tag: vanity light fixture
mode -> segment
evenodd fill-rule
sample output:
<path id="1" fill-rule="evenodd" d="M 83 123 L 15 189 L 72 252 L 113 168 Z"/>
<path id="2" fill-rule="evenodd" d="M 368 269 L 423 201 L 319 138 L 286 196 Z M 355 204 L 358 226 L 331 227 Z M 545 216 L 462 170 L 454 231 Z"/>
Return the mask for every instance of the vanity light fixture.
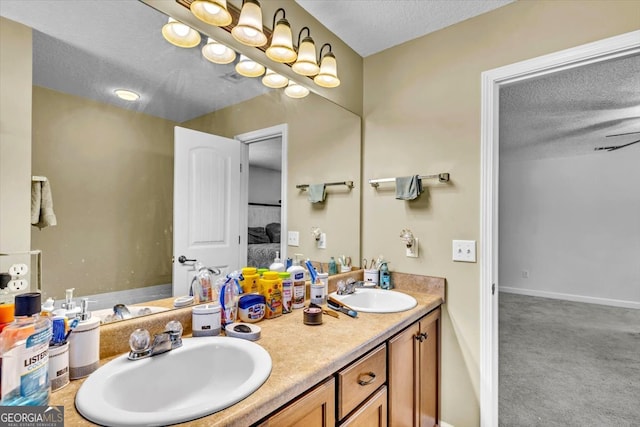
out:
<path id="1" fill-rule="evenodd" d="M 235 68 L 238 73 L 246 77 L 258 77 L 264 74 L 266 68 L 262 65 L 241 54 L 239 62 L 236 64 Z"/>
<path id="2" fill-rule="evenodd" d="M 290 25 L 286 17 L 286 13 L 283 8 L 279 8 L 274 14 L 272 27 L 273 29 L 271 45 L 266 49 L 265 53 L 267 57 L 276 62 L 283 63 L 293 63 L 297 58 L 297 54 L 293 47 L 292 34 Z M 276 25 L 276 17 L 281 10 L 282 14 L 282 18 L 278 20 Z"/>
<path id="3" fill-rule="evenodd" d="M 132 102 L 137 101 L 140 97 L 140 95 L 132 91 L 124 89 L 117 89 L 115 90 L 114 91 L 115 95 L 117 96 L 121 99 Z"/>
<path id="4" fill-rule="evenodd" d="M 270 88 L 281 88 L 287 86 L 289 79 L 277 73 L 272 70 L 267 68 L 264 76 L 262 79 L 262 83 L 266 86 Z"/>
<path id="5" fill-rule="evenodd" d="M 205 23 L 220 27 L 229 26 L 232 22 L 232 17 L 227 8 L 227 0 L 195 0 L 190 6 L 191 13 Z"/>
<path id="6" fill-rule="evenodd" d="M 321 87 L 334 88 L 340 85 L 340 81 L 337 75 L 337 62 L 335 56 L 332 51 L 331 45 L 329 43 L 325 43 L 321 48 L 320 53 L 320 69 L 319 74 L 314 77 L 314 82 Z M 329 51 L 323 56 L 322 53 L 325 47 L 329 47 Z"/>
<path id="7" fill-rule="evenodd" d="M 191 48 L 196 46 L 201 42 L 201 37 L 199 33 L 190 27 L 170 17 L 167 23 L 162 28 L 162 34 L 167 41 L 176 46 L 186 48 Z"/>
<path id="8" fill-rule="evenodd" d="M 317 63 L 316 56 L 315 44 L 313 39 L 310 35 L 310 29 L 307 27 L 303 27 L 300 31 L 298 37 L 298 56 L 296 61 L 292 66 L 293 71 L 304 76 L 313 76 L 319 73 L 319 67 Z M 307 32 L 307 36 L 300 42 L 300 38 L 305 29 Z"/>
<path id="9" fill-rule="evenodd" d="M 291 98 L 304 98 L 309 94 L 309 90 L 307 88 L 300 85 L 293 81 L 289 81 L 288 86 L 284 89 L 285 94 Z"/>
<path id="10" fill-rule="evenodd" d="M 261 4 L 256 0 L 244 0 L 239 18 L 238 23 L 231 31 L 232 36 L 239 42 L 249 46 L 259 47 L 265 45 L 267 41 L 267 38 L 263 31 Z"/>
<path id="11" fill-rule="evenodd" d="M 208 60 L 214 63 L 219 64 L 228 64 L 232 62 L 236 59 L 236 52 L 232 49 L 214 40 L 215 39 L 208 38 L 208 42 L 202 49 L 202 55 Z"/>

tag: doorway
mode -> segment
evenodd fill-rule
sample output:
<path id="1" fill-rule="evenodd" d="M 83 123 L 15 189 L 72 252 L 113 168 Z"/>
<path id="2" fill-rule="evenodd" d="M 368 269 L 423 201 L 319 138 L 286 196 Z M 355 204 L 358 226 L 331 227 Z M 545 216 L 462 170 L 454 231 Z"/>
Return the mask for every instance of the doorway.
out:
<path id="1" fill-rule="evenodd" d="M 481 426 L 486 427 L 498 426 L 498 297 L 497 288 L 499 284 L 498 271 L 498 181 L 499 141 L 498 137 L 499 121 L 499 90 L 501 86 L 593 63 L 640 53 L 640 30 L 630 33 L 488 71 L 482 74 L 481 155 L 481 250 L 484 255 L 481 260 L 481 350 L 480 358 L 481 394 L 480 398 L 481 416 Z"/>
<path id="2" fill-rule="evenodd" d="M 248 254 L 244 265 L 267 269 L 277 255 L 286 261 L 286 239 L 281 237 L 287 234 L 287 158 L 288 136 L 286 123 L 238 135 L 234 138 L 242 143 L 242 161 L 244 170 L 241 177 L 241 205 L 247 210 L 240 228 L 247 231 L 241 242 L 241 252 Z"/>

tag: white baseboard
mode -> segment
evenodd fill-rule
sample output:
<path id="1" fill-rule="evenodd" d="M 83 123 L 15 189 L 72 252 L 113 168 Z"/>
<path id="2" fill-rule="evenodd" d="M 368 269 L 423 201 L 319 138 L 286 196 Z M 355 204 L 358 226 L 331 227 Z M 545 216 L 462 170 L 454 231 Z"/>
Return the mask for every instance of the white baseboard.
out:
<path id="1" fill-rule="evenodd" d="M 454 427 L 454 426 L 443 421 L 440 421 L 439 427 Z"/>
<path id="2" fill-rule="evenodd" d="M 500 286 L 498 291 L 503 292 L 523 295 L 557 299 L 578 302 L 595 304 L 634 309 L 640 309 L 640 302 L 601 298 L 570 294 L 535 290 Z"/>

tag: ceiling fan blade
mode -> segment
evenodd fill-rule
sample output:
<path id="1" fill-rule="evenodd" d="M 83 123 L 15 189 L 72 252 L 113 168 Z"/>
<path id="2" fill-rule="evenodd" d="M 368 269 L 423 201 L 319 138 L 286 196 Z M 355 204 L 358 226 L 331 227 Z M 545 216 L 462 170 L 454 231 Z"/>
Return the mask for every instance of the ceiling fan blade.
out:
<path id="1" fill-rule="evenodd" d="M 607 135 L 604 137 L 614 137 L 628 135 L 636 134 L 640 134 L 640 131 L 636 131 L 632 132 L 616 134 Z"/>
<path id="2" fill-rule="evenodd" d="M 620 149 L 631 145 L 640 142 L 640 139 L 623 145 L 612 147 L 608 147 L 610 148 L 606 151 L 612 151 Z"/>

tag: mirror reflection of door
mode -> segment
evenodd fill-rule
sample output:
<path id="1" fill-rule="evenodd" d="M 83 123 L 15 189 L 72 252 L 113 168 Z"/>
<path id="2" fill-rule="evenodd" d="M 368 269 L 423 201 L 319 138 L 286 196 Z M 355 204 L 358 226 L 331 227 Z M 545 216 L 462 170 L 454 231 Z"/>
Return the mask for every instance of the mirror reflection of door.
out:
<path id="1" fill-rule="evenodd" d="M 173 296 L 188 295 L 190 282 L 195 273 L 194 265 L 197 260 L 207 267 L 217 268 L 228 272 L 239 269 L 241 263 L 240 240 L 240 227 L 242 212 L 240 193 L 241 185 L 240 175 L 241 153 L 241 143 L 235 140 L 179 127 L 175 127 L 174 182 L 174 237 Z"/>

